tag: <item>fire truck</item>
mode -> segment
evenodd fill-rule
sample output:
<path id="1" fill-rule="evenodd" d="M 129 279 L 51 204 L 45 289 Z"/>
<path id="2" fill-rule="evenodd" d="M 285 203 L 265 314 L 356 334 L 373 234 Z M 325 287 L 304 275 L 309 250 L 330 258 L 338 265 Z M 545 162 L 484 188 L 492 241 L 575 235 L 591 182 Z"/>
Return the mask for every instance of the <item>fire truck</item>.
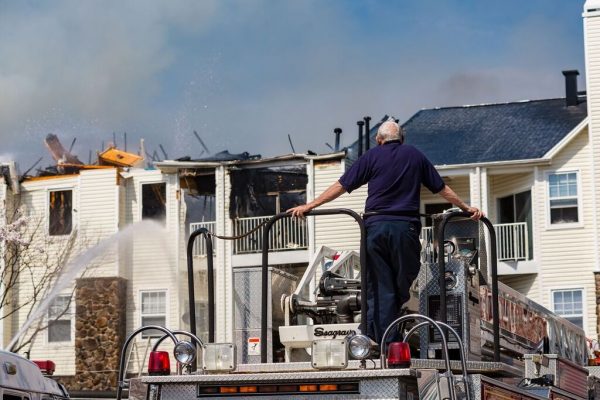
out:
<path id="1" fill-rule="evenodd" d="M 128 337 L 122 350 L 117 399 L 127 391 L 131 400 L 151 400 L 212 398 L 303 399 L 491 399 L 600 399 L 599 367 L 591 366 L 588 342 L 582 329 L 498 281 L 495 231 L 489 220 L 472 221 L 467 213 L 454 211 L 433 215 L 432 238 L 423 238 L 422 267 L 402 315 L 387 328 L 381 344 L 374 343 L 365 333 L 366 309 L 366 275 L 365 229 L 361 215 L 349 209 L 312 210 L 307 217 L 336 214 L 344 214 L 355 219 L 362 235 L 360 251 L 338 251 L 326 247 L 318 248 L 300 279 L 268 264 L 269 232 L 277 220 L 291 217 L 283 212 L 267 222 L 263 230 L 262 267 L 247 270 L 235 280 L 235 294 L 243 307 L 235 343 L 214 343 L 215 299 L 211 233 L 202 228 L 192 233 L 188 243 L 188 278 L 191 331 L 173 331 L 157 326 L 141 327 Z M 192 248 L 197 237 L 205 239 L 208 255 L 208 341 L 201 341 L 196 331 Z M 148 329 L 160 329 L 165 335 L 156 342 L 150 355 L 147 376 L 126 379 L 125 352 L 135 336 Z M 171 374 L 169 353 L 157 350 L 163 340 L 172 341 L 177 367 Z M 403 341 L 388 343 L 387 337 L 398 331 Z"/>

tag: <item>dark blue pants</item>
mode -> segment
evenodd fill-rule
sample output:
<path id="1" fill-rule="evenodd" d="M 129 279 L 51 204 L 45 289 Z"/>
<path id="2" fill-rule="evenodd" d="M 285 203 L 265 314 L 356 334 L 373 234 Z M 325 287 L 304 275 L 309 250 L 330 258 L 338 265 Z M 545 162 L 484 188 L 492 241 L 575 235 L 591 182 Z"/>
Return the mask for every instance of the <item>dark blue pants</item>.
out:
<path id="1" fill-rule="evenodd" d="M 387 221 L 383 222 L 377 222 L 367 228 L 367 275 L 368 279 L 367 292 L 368 309 L 367 318 L 368 335 L 378 343 L 381 343 L 382 337 L 389 324 L 399 317 L 402 305 L 410 298 L 409 290 L 412 283 L 417 276 L 420 268 L 420 252 L 421 248 L 419 239 L 420 229 L 420 223 L 405 221 Z M 394 330 L 390 341 L 399 340 L 397 333 Z"/>

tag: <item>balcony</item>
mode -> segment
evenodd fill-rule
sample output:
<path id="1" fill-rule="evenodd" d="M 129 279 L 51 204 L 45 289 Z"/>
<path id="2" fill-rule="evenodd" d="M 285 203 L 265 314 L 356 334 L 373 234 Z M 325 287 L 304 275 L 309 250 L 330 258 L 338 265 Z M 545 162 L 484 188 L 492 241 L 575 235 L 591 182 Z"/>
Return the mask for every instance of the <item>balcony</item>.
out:
<path id="1" fill-rule="evenodd" d="M 497 238 L 497 249 L 498 261 L 530 261 L 528 228 L 526 223 L 511 223 L 507 224 L 494 224 Z M 293 250 L 306 250 L 308 246 L 308 231 L 306 219 L 283 218 L 276 221 L 271 230 L 269 237 L 269 250 L 273 252 L 281 252 Z M 233 251 L 234 255 L 262 253 L 263 226 L 250 235 L 235 241 Z M 269 220 L 272 216 L 240 218 L 233 221 L 233 235 L 237 236 L 250 231 Z M 212 232 L 216 231 L 216 222 L 190 223 L 190 232 L 202 227 Z M 198 239 L 195 243 L 193 252 L 194 256 L 206 256 L 206 248 L 204 240 Z M 421 239 L 426 242 L 432 242 L 432 227 L 424 227 L 421 232 Z M 213 240 L 213 250 L 217 247 L 219 241 Z"/>
<path id="2" fill-rule="evenodd" d="M 280 252 L 292 250 L 306 250 L 308 247 L 308 231 L 306 219 L 287 218 L 283 218 L 276 221 L 271 228 L 269 238 L 269 251 Z M 233 221 L 233 236 L 239 236 L 252 230 L 258 228 L 255 232 L 234 242 L 233 251 L 234 255 L 261 253 L 264 228 L 259 226 L 273 217 L 271 216 L 257 217 L 239 218 Z M 210 232 L 215 232 L 216 226 L 215 222 L 190 223 L 190 233 L 201 227 L 207 228 Z M 206 256 L 206 250 L 204 240 L 198 240 L 195 242 L 193 253 L 196 256 Z M 215 249 L 218 241 L 213 240 L 213 249 Z"/>
<path id="3" fill-rule="evenodd" d="M 290 218 L 281 218 L 275 222 L 270 231 L 269 240 L 269 251 L 303 250 L 308 248 L 308 232 L 306 219 Z M 264 228 L 260 227 L 257 231 L 250 235 L 243 238 L 239 239 L 234 242 L 234 254 L 239 254 L 260 253 L 262 250 L 262 245 Z M 257 217 L 239 218 L 233 221 L 234 237 L 255 229 L 260 225 L 271 219 L 273 216 L 265 216 L 261 217 Z"/>
<path id="4" fill-rule="evenodd" d="M 529 237 L 527 223 L 519 223 L 495 224 L 497 251 L 498 261 L 525 261 L 530 260 L 529 247 Z M 432 227 L 423 227 L 420 238 L 425 242 L 432 242 Z"/>
<path id="5" fill-rule="evenodd" d="M 202 228 L 206 228 L 209 232 L 216 232 L 216 221 L 210 221 L 208 222 L 190 223 L 190 233 L 191 233 L 198 229 Z M 194 242 L 193 255 L 196 256 L 206 256 L 206 242 L 202 237 L 198 237 Z M 217 244 L 214 238 L 211 238 L 213 247 L 213 256 L 217 255 L 216 254 L 216 248 Z"/>

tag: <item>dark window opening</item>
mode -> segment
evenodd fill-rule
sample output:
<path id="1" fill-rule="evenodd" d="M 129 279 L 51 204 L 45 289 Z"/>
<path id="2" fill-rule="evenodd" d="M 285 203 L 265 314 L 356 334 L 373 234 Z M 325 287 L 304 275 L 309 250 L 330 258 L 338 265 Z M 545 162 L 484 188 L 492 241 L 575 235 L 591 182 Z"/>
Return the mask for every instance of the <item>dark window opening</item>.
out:
<path id="1" fill-rule="evenodd" d="M 442 213 L 446 210 L 447 210 L 453 207 L 454 206 L 450 203 L 437 203 L 433 204 L 425 204 L 424 211 L 425 209 L 425 214 L 429 214 L 427 215 Z M 428 227 L 432 226 L 432 218 L 430 217 L 426 217 L 424 227 Z"/>
<path id="2" fill-rule="evenodd" d="M 72 190 L 65 190 L 63 191 L 53 191 L 49 193 L 49 235 L 66 235 L 71 233 L 72 229 Z"/>
<path id="3" fill-rule="evenodd" d="M 191 224 L 195 224 L 194 229 L 203 226 L 212 229 L 211 225 L 196 225 L 199 224 L 209 224 L 216 221 L 216 213 L 215 190 L 216 184 L 214 172 L 205 172 L 200 170 L 183 171 L 180 180 L 180 186 L 183 191 L 186 210 L 186 233 L 190 234 Z"/>
<path id="4" fill-rule="evenodd" d="M 22 400 L 24 399 L 21 395 L 7 394 L 5 393 L 2 398 L 4 400 Z M 27 399 L 29 399 L 29 397 L 25 397 L 26 400 Z"/>
<path id="5" fill-rule="evenodd" d="M 308 181 L 305 165 L 288 166 L 231 171 L 231 186 L 230 215 L 231 219 L 250 217 L 268 216 L 277 214 L 297 205 L 306 204 L 306 188 Z"/>
<path id="6" fill-rule="evenodd" d="M 164 222 L 166 218 L 166 183 L 157 183 L 153 184 L 142 184 L 142 219 L 150 219 Z"/>
<path id="7" fill-rule="evenodd" d="M 526 191 L 499 198 L 497 201 L 498 223 L 501 224 L 526 223 L 527 229 L 527 234 L 529 259 L 533 259 L 533 239 L 532 214 L 531 191 Z"/>

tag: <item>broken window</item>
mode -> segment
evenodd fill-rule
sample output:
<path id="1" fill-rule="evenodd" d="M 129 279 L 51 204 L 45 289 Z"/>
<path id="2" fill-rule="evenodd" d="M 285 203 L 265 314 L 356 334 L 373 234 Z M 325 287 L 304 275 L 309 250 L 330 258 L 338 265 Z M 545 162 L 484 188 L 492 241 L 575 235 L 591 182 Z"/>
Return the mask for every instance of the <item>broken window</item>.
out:
<path id="1" fill-rule="evenodd" d="M 308 181 L 305 165 L 296 165 L 294 166 L 287 166 L 238 170 L 231 171 L 231 184 L 230 217 L 233 219 L 247 217 L 269 216 L 285 211 L 289 208 L 306 203 L 306 188 Z"/>
<path id="2" fill-rule="evenodd" d="M 60 191 L 51 191 L 49 194 L 49 235 L 66 235 L 71 233 L 72 229 L 72 190 L 62 190 Z"/>
<path id="3" fill-rule="evenodd" d="M 142 184 L 142 219 L 150 219 L 164 222 L 166 218 L 166 183 L 155 183 L 151 184 Z"/>

